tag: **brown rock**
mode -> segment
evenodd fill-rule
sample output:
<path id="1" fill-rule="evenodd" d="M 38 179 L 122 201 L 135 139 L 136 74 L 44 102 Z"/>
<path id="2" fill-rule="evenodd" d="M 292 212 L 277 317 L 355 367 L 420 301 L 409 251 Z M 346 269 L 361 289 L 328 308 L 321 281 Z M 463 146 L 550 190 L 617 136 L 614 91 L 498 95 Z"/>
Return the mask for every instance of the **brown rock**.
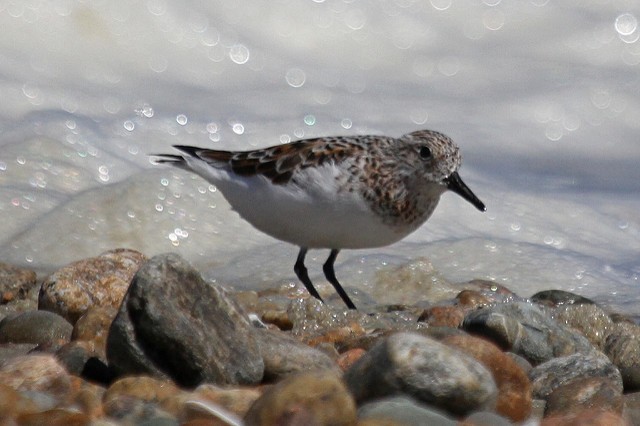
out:
<path id="1" fill-rule="evenodd" d="M 559 322 L 568 325 L 582 334 L 595 346 L 602 351 L 607 336 L 615 325 L 609 317 L 601 308 L 593 304 L 573 304 L 559 306 L 555 308 L 554 313 L 555 319 Z"/>
<path id="2" fill-rule="evenodd" d="M 44 355 L 28 354 L 30 355 L 19 356 L 9 360 L 0 368 L 0 383 L 7 385 L 19 391 L 37 391 L 48 393 L 58 401 L 64 401 L 68 396 L 71 389 L 71 378 L 65 369 L 53 355 Z"/>
<path id="3" fill-rule="evenodd" d="M 0 422 L 2 418 L 14 418 L 19 415 L 32 413 L 40 411 L 38 406 L 15 389 L 7 384 L 0 383 Z"/>
<path id="4" fill-rule="evenodd" d="M 527 419 L 531 413 L 532 399 L 531 384 L 526 373 L 515 360 L 503 352 L 495 345 L 483 339 L 467 335 L 447 336 L 442 342 L 470 355 L 490 370 L 498 388 L 498 394 L 496 408 L 496 412 L 517 422 Z"/>
<path id="5" fill-rule="evenodd" d="M 17 267 L 6 263 L 0 262 L 0 303 L 4 304 L 12 301 L 16 299 L 24 299 L 32 288 L 36 287 L 36 273 L 30 270 Z"/>
<path id="6" fill-rule="evenodd" d="M 116 381 L 107 389 L 103 397 L 103 405 L 106 415 L 110 415 L 116 418 L 123 417 L 119 410 L 127 410 L 129 400 L 137 400 L 145 402 L 153 402 L 158 404 L 168 413 L 175 415 L 179 412 L 180 406 L 179 396 L 183 392 L 170 381 L 156 379 L 144 376 L 138 376 L 134 377 L 126 377 Z"/>
<path id="7" fill-rule="evenodd" d="M 490 299 L 485 296 L 479 292 L 475 290 L 462 290 L 456 297 L 458 304 L 464 307 L 469 308 L 475 308 L 481 306 L 485 306 L 491 303 Z"/>
<path id="8" fill-rule="evenodd" d="M 463 308 L 459 306 L 434 306 L 424 311 L 417 320 L 420 322 L 424 322 L 431 326 L 440 326 L 458 328 L 463 322 L 465 315 Z"/>
<path id="9" fill-rule="evenodd" d="M 91 418 L 85 414 L 63 409 L 54 409 L 36 413 L 24 414 L 17 417 L 18 424 L 21 426 L 40 426 L 44 425 L 51 426 L 80 426 L 89 425 L 91 422 Z"/>
<path id="10" fill-rule="evenodd" d="M 253 405 L 244 418 L 247 426 L 258 425 L 262 426 L 281 425 L 309 425 L 326 426 L 356 425 L 356 409 L 355 402 L 338 376 L 323 371 L 319 372 L 302 373 L 288 378 L 268 389 L 264 393 Z"/>
<path id="11" fill-rule="evenodd" d="M 595 409 L 591 409 L 572 414 L 561 416 L 551 416 L 542 419 L 540 426 L 632 426 L 623 417 L 616 413 L 612 412 Z"/>
<path id="12" fill-rule="evenodd" d="M 72 389 L 70 397 L 69 399 L 70 404 L 91 418 L 96 419 L 105 415 L 102 407 L 102 400 L 106 389 L 101 386 L 88 382 L 78 377 L 71 377 Z"/>
<path id="13" fill-rule="evenodd" d="M 65 318 L 73 324 L 92 306 L 110 306 L 114 308 L 118 308 L 135 273 L 146 259 L 144 255 L 134 250 L 118 249 L 106 252 L 97 257 L 85 259 L 72 263 L 60 269 L 48 277 L 42 285 L 39 296 L 39 308 L 57 313 Z"/>
<path id="14" fill-rule="evenodd" d="M 553 391 L 547 398 L 546 403 L 545 415 L 549 416 L 573 414 L 590 409 L 597 409 L 622 414 L 624 403 L 624 399 L 619 387 L 612 380 L 602 377 L 589 377 L 587 378 L 580 378 L 560 386 Z"/>
<path id="15" fill-rule="evenodd" d="M 69 341 L 71 336 L 72 328 L 71 324 L 60 316 L 52 312 L 35 310 L 24 312 L 4 318 L 0 323 L 0 343 L 32 343 L 40 345 L 60 345 Z"/>
<path id="16" fill-rule="evenodd" d="M 184 396 L 183 414 L 181 418 L 190 420 L 194 420 L 198 418 L 212 418 L 208 415 L 206 415 L 205 410 L 198 409 L 194 404 L 190 404 L 190 400 L 203 403 L 210 403 L 220 407 L 242 418 L 247 413 L 251 406 L 263 393 L 263 389 L 251 387 L 225 388 L 210 384 L 201 385 L 192 392 Z"/>
<path id="17" fill-rule="evenodd" d="M 97 307 L 97 306 L 88 309 L 78 320 L 75 324 L 72 332 L 71 339 L 74 340 L 88 341 L 93 342 L 95 350 L 101 360 L 106 361 L 106 341 L 110 325 L 117 314 L 117 309 L 110 306 Z"/>
<path id="18" fill-rule="evenodd" d="M 359 348 L 355 348 L 341 354 L 337 361 L 338 365 L 342 371 L 346 371 L 348 369 L 361 357 L 367 352 L 363 349 Z"/>

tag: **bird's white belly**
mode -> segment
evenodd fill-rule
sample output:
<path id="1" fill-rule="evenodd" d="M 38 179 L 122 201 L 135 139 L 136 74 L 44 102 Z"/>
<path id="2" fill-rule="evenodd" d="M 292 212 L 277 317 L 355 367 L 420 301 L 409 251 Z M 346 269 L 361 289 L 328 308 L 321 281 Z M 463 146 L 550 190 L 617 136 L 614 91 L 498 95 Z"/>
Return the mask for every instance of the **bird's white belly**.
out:
<path id="1" fill-rule="evenodd" d="M 379 247 L 396 242 L 415 230 L 420 224 L 413 226 L 393 227 L 383 222 L 382 218 L 375 214 L 358 192 L 337 191 L 333 170 L 311 170 L 299 184 L 275 185 L 262 176 L 241 177 L 235 176 L 231 179 L 208 179 L 217 185 L 234 210 L 257 229 L 273 237 L 302 247 L 313 248 L 351 249 Z"/>

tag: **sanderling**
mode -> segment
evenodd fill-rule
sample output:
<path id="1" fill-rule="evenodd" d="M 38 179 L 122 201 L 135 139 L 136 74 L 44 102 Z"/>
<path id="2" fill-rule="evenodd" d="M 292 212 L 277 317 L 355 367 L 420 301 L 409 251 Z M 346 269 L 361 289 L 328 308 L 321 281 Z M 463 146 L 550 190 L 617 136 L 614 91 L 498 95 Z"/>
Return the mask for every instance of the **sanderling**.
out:
<path id="1" fill-rule="evenodd" d="M 458 194 L 482 211 L 487 209 L 461 179 L 457 171 L 461 164 L 459 148 L 449 137 L 436 131 L 419 130 L 397 138 L 379 136 L 321 137 L 250 151 L 224 151 L 177 145 L 180 155 L 160 154 L 157 162 L 170 164 L 196 173 L 217 187 L 238 214 L 263 233 L 301 247 L 293 270 L 311 295 L 322 300 L 309 278 L 304 262 L 308 249 L 330 249 L 330 254 L 323 266 L 324 274 L 350 310 L 356 307 L 335 276 L 334 263 L 340 250 L 381 247 L 397 242 L 421 226 L 432 214 L 442 193 L 449 189 Z"/>

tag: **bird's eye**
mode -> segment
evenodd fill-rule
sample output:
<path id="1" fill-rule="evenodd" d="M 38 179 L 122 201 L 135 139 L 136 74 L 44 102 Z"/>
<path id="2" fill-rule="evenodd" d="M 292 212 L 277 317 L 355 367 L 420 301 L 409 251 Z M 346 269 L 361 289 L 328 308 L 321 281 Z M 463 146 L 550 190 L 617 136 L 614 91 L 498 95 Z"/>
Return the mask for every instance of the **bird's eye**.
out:
<path id="1" fill-rule="evenodd" d="M 430 148 L 426 146 L 422 146 L 424 147 L 421 147 L 419 154 L 421 158 L 426 159 L 430 158 L 432 154 Z"/>

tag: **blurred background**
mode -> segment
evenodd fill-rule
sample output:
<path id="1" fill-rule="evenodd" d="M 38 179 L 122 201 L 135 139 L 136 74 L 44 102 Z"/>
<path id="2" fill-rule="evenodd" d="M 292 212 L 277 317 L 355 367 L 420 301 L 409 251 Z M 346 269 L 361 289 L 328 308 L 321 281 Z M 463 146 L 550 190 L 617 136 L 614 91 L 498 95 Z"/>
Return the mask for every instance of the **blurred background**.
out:
<path id="1" fill-rule="evenodd" d="M 363 289 L 374 284 L 376 271 L 425 257 L 447 280 L 494 279 L 525 297 L 547 287 L 574 291 L 628 313 L 638 313 L 640 306 L 640 78 L 640 4 L 634 0 L 503 1 L 499 0 L 364 1 L 360 0 L 192 1 L 27 1 L 0 2 L 0 92 L 0 261 L 29 266 L 43 275 L 68 262 L 120 247 L 136 248 L 149 256 L 163 252 L 178 251 L 210 278 L 246 289 L 297 283 L 292 269 L 297 248 L 260 234 L 233 213 L 215 187 L 191 174 L 151 164 L 148 154 L 170 152 L 172 143 L 239 150 L 285 143 L 306 137 L 371 133 L 395 136 L 426 127 L 448 133 L 461 147 L 465 162 L 459 174 L 489 208 L 484 215 L 455 195 L 446 194 L 431 220 L 408 239 L 383 249 L 342 252 L 335 269 L 345 286 Z M 307 263 L 314 279 L 322 281 L 320 265 L 328 254 L 313 251 Z"/>

